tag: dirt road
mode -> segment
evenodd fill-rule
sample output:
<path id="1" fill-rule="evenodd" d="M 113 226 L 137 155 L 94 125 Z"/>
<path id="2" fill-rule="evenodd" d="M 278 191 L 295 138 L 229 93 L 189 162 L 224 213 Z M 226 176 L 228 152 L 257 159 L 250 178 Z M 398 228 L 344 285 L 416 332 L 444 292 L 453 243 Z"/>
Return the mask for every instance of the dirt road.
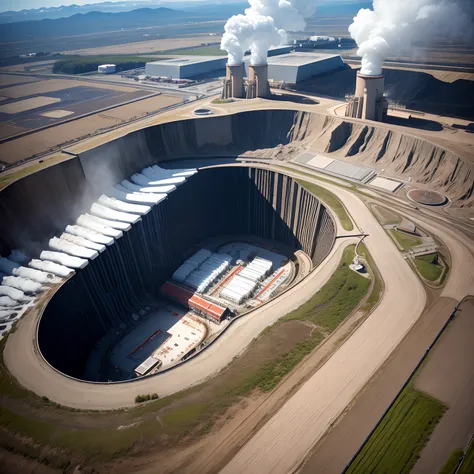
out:
<path id="1" fill-rule="evenodd" d="M 71 379 L 59 374 L 48 365 L 35 351 L 36 346 L 31 343 L 35 336 L 38 311 L 33 312 L 19 321 L 17 331 L 10 335 L 4 353 L 5 362 L 11 372 L 23 386 L 62 405 L 86 409 L 113 409 L 134 404 L 134 397 L 140 393 L 157 393 L 161 397 L 183 390 L 204 380 L 226 366 L 233 358 L 244 350 L 248 345 L 263 329 L 302 304 L 321 288 L 336 269 L 346 245 L 358 242 L 356 238 L 336 239 L 336 244 L 328 257 L 311 275 L 284 294 L 246 317 L 240 319 L 231 326 L 227 333 L 201 354 L 180 367 L 160 375 L 131 383 L 124 383 L 107 385 L 101 384 L 89 384 Z"/>
<path id="2" fill-rule="evenodd" d="M 350 192 L 334 186 L 324 184 L 344 202 L 359 226 L 370 235 L 364 240 L 383 277 L 386 286 L 383 300 L 374 312 L 325 364 L 239 452 L 229 464 L 222 470 L 223 474 L 261 473 L 286 474 L 293 471 L 305 457 L 309 451 L 384 362 L 420 316 L 425 304 L 425 294 L 422 285 L 384 231 L 364 204 Z"/>
<path id="3" fill-rule="evenodd" d="M 449 317 L 456 304 L 455 300 L 448 298 L 441 298 L 426 310 L 383 367 L 361 394 L 357 397 L 355 402 L 345 414 L 314 448 L 301 468 L 298 474 L 312 474 L 316 473 L 333 474 L 340 474 L 351 458 L 356 452 L 398 392 L 432 341 Z"/>
<path id="4" fill-rule="evenodd" d="M 465 448 L 474 430 L 474 352 L 473 348 L 474 328 L 474 298 L 463 303 L 456 317 L 435 347 L 426 365 L 416 379 L 415 386 L 445 403 L 449 408 L 435 429 L 411 474 L 419 474 L 439 472 L 453 450 Z"/>

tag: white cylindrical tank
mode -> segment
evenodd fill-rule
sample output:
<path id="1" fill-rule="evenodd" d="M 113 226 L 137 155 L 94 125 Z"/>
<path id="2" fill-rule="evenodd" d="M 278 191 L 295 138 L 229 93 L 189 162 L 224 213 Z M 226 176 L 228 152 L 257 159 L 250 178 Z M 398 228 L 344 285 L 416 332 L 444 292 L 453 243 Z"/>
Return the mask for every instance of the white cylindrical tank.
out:
<path id="1" fill-rule="evenodd" d="M 116 72 L 116 65 L 114 64 L 104 64 L 98 66 L 98 72 L 104 74 L 111 74 Z"/>

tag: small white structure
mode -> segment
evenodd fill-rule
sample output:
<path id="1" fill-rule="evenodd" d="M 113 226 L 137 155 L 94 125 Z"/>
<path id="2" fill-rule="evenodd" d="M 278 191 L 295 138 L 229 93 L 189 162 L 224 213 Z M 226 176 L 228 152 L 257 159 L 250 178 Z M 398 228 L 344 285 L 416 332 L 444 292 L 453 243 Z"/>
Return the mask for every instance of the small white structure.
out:
<path id="1" fill-rule="evenodd" d="M 116 72 L 116 65 L 114 64 L 104 64 L 98 66 L 98 72 L 104 74 L 111 74 Z"/>

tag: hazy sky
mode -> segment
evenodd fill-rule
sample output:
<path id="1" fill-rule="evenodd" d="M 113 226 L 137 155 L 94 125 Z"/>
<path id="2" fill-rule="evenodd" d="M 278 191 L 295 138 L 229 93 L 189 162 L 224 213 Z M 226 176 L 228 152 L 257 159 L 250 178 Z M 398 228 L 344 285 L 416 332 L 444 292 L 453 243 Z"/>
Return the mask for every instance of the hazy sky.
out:
<path id="1" fill-rule="evenodd" d="M 106 0 L 0 0 L 0 11 L 31 9 L 36 8 L 66 5 L 76 4 L 77 5 L 100 3 L 104 2 Z M 158 5 L 161 2 L 150 0 L 139 0 L 141 4 L 145 1 L 149 1 L 149 3 L 154 3 Z M 130 0 L 130 3 L 133 3 L 133 0 Z M 108 0 L 111 1 L 119 1 L 117 0 Z M 174 0 L 166 0 L 167 2 Z"/>

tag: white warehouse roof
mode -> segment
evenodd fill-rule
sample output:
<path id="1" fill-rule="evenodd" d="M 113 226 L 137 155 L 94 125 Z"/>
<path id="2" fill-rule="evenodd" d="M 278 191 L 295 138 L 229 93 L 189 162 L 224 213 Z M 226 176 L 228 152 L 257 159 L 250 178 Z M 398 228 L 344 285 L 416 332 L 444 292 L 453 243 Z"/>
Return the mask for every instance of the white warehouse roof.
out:
<path id="1" fill-rule="evenodd" d="M 145 75 L 160 77 L 171 77 L 177 79 L 186 79 L 212 72 L 218 72 L 224 75 L 227 57 L 205 56 L 195 57 L 197 56 L 181 56 L 183 57 L 150 62 L 145 65 Z"/>
<path id="2" fill-rule="evenodd" d="M 340 55 L 294 52 L 291 53 L 268 57 L 268 76 L 269 80 L 282 81 L 293 84 L 310 78 L 326 72 L 338 69 L 345 65 Z M 249 58 L 245 58 L 245 64 L 246 70 L 248 75 Z"/>

